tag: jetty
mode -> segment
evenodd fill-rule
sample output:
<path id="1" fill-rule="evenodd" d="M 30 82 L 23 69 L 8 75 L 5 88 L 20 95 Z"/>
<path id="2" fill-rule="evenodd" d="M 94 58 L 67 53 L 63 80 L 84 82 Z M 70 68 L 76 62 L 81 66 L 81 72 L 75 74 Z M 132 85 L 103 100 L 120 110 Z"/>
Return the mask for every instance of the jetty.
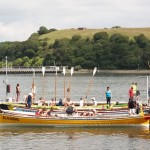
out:
<path id="1" fill-rule="evenodd" d="M 33 72 L 33 68 L 36 74 L 37 73 L 42 73 L 42 67 L 28 67 L 19 66 L 15 67 L 8 67 L 7 69 L 4 67 L 0 68 L 0 74 L 6 74 L 6 70 L 8 74 L 32 74 Z M 45 66 L 45 73 L 54 73 L 56 72 L 56 66 Z M 59 73 L 61 73 L 63 69 L 63 66 L 57 66 L 57 68 L 59 68 L 57 71 Z"/>

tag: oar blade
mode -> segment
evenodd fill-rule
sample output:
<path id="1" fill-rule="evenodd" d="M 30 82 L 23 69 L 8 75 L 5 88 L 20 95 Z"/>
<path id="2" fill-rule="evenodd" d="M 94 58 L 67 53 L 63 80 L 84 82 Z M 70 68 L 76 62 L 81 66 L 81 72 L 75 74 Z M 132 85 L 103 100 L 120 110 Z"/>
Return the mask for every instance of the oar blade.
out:
<path id="1" fill-rule="evenodd" d="M 71 76 L 72 76 L 74 71 L 74 67 L 71 67 Z"/>
<path id="2" fill-rule="evenodd" d="M 63 72 L 64 76 L 66 72 L 66 68 L 64 67 L 63 67 Z"/>
<path id="3" fill-rule="evenodd" d="M 45 74 L 45 67 L 42 67 L 42 73 L 44 77 Z"/>
<path id="4" fill-rule="evenodd" d="M 95 67 L 93 71 L 93 76 L 94 76 L 97 70 L 97 67 Z"/>

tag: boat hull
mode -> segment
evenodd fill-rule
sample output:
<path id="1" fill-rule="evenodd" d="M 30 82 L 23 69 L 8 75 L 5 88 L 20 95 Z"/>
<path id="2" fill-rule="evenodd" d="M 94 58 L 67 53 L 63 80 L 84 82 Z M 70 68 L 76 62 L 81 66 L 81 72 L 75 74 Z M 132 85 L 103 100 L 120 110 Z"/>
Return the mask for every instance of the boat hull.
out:
<path id="1" fill-rule="evenodd" d="M 79 126 L 85 127 L 88 126 L 137 126 L 141 125 L 149 127 L 149 119 L 147 119 L 141 116 L 131 117 L 91 117 L 75 117 L 71 116 L 65 117 L 34 117 L 17 115 L 7 114 L 0 114 L 0 125 L 3 126 L 9 125 L 26 126 L 45 126 L 58 127 L 65 126 L 63 127 Z"/>

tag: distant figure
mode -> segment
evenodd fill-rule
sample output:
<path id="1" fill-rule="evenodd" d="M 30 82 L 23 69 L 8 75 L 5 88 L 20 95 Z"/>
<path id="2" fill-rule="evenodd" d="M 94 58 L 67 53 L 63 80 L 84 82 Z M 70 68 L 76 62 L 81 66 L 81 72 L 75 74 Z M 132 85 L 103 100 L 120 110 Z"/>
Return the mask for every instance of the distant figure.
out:
<path id="1" fill-rule="evenodd" d="M 91 98 L 91 99 L 93 102 L 93 106 L 97 106 L 97 100 L 96 102 L 95 97 Z"/>
<path id="2" fill-rule="evenodd" d="M 68 105 L 66 109 L 66 113 L 69 115 L 72 115 L 76 110 L 74 105 L 72 104 L 70 105 Z"/>
<path id="3" fill-rule="evenodd" d="M 129 98 L 128 106 L 129 110 L 129 112 L 130 116 L 132 113 L 134 115 L 135 114 L 136 106 L 136 101 L 133 100 L 133 98 Z"/>
<path id="4" fill-rule="evenodd" d="M 56 102 L 52 97 L 50 104 L 49 102 L 49 106 L 56 106 Z"/>
<path id="5" fill-rule="evenodd" d="M 16 93 L 17 97 L 16 98 L 16 102 L 18 102 L 20 97 L 20 85 L 18 83 L 16 86 Z"/>
<path id="6" fill-rule="evenodd" d="M 107 105 L 108 103 L 110 107 L 111 104 L 111 99 L 112 95 L 111 91 L 109 87 L 107 87 L 107 89 L 105 93 L 106 95 Z"/>
<path id="7" fill-rule="evenodd" d="M 32 97 L 32 93 L 29 93 L 29 94 L 26 99 L 26 104 L 27 108 L 31 108 L 32 102 L 33 102 Z"/>
<path id="8" fill-rule="evenodd" d="M 150 106 L 150 86 L 148 89 L 148 95 L 149 97 L 148 102 L 148 106 Z"/>
<path id="9" fill-rule="evenodd" d="M 134 101 L 134 90 L 132 85 L 128 92 L 129 99 L 128 104 L 129 112 L 130 116 L 132 113 L 134 116 L 136 107 L 136 101 Z"/>
<path id="10" fill-rule="evenodd" d="M 36 117 L 37 116 L 43 116 L 44 114 L 45 109 L 43 108 L 40 109 L 35 112 Z"/>
<path id="11" fill-rule="evenodd" d="M 69 99 L 71 98 L 67 98 L 67 103 L 66 101 L 67 105 L 68 106 L 73 104 L 73 102 Z"/>
<path id="12" fill-rule="evenodd" d="M 31 91 L 33 96 L 33 102 L 35 100 L 36 92 L 36 85 L 35 87 L 34 83 L 32 83 Z"/>
<path id="13" fill-rule="evenodd" d="M 134 89 L 134 93 L 136 96 L 137 88 L 137 83 L 135 83 L 134 87 L 133 91 Z"/>
<path id="14" fill-rule="evenodd" d="M 51 114 L 53 111 L 53 107 L 52 107 L 46 111 L 46 116 L 49 117 L 47 116 L 52 116 L 52 114 Z"/>
<path id="15" fill-rule="evenodd" d="M 134 98 L 134 94 L 133 87 L 132 85 L 128 92 L 129 100 Z"/>
<path id="16" fill-rule="evenodd" d="M 38 106 L 44 106 L 45 104 L 45 97 L 40 97 L 39 99 Z"/>
<path id="17" fill-rule="evenodd" d="M 137 87 L 137 83 L 132 82 L 131 87 L 133 87 L 133 91 L 134 95 L 136 95 Z"/>
<path id="18" fill-rule="evenodd" d="M 150 86 L 148 89 L 148 94 L 150 100 Z"/>
<path id="19" fill-rule="evenodd" d="M 58 101 L 58 106 L 63 106 L 63 101 L 60 97 L 59 103 Z"/>
<path id="20" fill-rule="evenodd" d="M 140 92 L 141 91 L 137 90 L 135 95 L 136 97 L 136 98 L 137 103 L 140 99 Z"/>
<path id="21" fill-rule="evenodd" d="M 80 107 L 83 107 L 84 106 L 84 102 L 82 96 L 80 99 Z"/>

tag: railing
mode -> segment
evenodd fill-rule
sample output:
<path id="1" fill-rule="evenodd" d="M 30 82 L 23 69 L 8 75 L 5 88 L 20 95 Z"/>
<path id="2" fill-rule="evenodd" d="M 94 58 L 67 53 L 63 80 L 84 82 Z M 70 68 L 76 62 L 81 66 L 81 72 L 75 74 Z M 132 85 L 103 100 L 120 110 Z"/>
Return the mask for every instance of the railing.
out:
<path id="1" fill-rule="evenodd" d="M 7 67 L 7 71 L 9 73 L 33 73 L 33 68 L 36 73 L 41 73 L 42 71 L 42 67 L 30 67 L 18 66 L 15 66 L 11 67 Z M 55 69 L 56 66 L 45 66 L 45 73 L 53 73 L 57 70 Z M 1 67 L 3 68 L 0 68 L 0 73 L 2 74 L 6 73 L 6 68 L 5 67 Z M 56 71 L 59 73 L 62 72 L 63 68 L 63 66 L 58 66 L 56 67 L 59 67 L 59 70 Z"/>

